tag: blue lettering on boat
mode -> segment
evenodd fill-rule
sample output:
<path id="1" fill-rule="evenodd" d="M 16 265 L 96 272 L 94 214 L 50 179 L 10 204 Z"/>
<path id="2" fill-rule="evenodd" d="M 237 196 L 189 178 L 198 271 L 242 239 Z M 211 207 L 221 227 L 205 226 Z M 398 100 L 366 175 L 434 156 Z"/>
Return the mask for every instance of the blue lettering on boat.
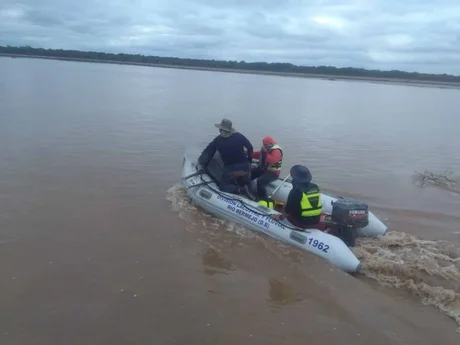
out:
<path id="1" fill-rule="evenodd" d="M 240 202 L 232 204 L 228 203 L 229 200 L 225 199 L 221 197 L 221 200 L 228 202 L 227 210 L 231 211 L 247 219 L 256 223 L 266 229 L 270 228 L 270 224 L 275 225 L 285 230 L 285 226 L 275 220 L 271 219 L 269 215 L 261 215 L 247 208 Z"/>

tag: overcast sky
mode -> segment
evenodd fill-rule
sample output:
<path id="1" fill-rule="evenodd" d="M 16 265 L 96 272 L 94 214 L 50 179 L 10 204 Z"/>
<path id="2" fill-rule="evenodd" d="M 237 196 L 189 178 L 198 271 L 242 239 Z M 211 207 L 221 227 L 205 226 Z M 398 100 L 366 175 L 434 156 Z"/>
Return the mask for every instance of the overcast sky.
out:
<path id="1" fill-rule="evenodd" d="M 460 0 L 348 0 L 180 0 L 22 0 L 18 1 L 0 0 L 0 45 L 30 45 L 36 47 L 73 49 L 136 53 L 151 55 L 254 61 L 272 61 L 290 62 L 302 65 L 327 65 L 361 67 L 374 69 L 397 69 L 422 72 L 460 74 Z"/>

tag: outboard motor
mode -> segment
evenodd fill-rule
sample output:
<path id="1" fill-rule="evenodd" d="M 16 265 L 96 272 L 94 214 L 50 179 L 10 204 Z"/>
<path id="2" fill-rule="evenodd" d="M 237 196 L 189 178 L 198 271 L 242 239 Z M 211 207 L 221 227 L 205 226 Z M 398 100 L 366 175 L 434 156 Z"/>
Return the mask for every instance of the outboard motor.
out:
<path id="1" fill-rule="evenodd" d="M 357 229 L 367 227 L 369 220 L 368 205 L 364 202 L 358 200 L 341 198 L 331 202 L 332 208 L 332 213 L 324 218 L 324 225 L 332 229 L 331 234 L 340 238 L 348 247 L 354 247 L 357 235 Z"/>

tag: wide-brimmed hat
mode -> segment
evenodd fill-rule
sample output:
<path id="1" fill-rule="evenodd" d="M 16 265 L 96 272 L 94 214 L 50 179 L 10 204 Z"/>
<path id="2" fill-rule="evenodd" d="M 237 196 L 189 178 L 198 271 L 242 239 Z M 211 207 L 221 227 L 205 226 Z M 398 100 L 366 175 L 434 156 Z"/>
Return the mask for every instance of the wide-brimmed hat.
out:
<path id="1" fill-rule="evenodd" d="M 293 180 L 300 184 L 307 184 L 311 182 L 312 178 L 312 176 L 309 170 L 306 166 L 300 165 L 295 165 L 290 169 L 290 174 Z"/>
<path id="2" fill-rule="evenodd" d="M 235 132 L 235 130 L 232 126 L 232 121 L 229 120 L 225 118 L 219 123 L 214 125 L 216 126 L 214 127 L 220 128 L 218 129 L 223 130 L 229 132 Z"/>

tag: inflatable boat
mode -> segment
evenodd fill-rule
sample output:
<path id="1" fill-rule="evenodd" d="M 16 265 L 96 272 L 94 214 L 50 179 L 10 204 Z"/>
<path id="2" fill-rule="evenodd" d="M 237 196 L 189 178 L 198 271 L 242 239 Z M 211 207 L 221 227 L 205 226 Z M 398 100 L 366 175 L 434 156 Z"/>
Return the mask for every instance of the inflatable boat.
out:
<path id="1" fill-rule="evenodd" d="M 270 209 L 241 195 L 220 192 L 217 181 L 222 172 L 223 164 L 217 152 L 214 157 L 208 165 L 205 171 L 197 171 L 197 160 L 201 151 L 195 148 L 186 150 L 183 160 L 181 176 L 188 195 L 194 204 L 213 215 L 219 218 L 234 222 L 314 254 L 328 261 L 343 271 L 352 273 L 361 271 L 361 263 L 341 237 L 327 232 L 315 229 L 302 229 L 294 226 L 286 220 L 274 220 L 269 215 L 280 213 L 275 209 Z M 346 206 L 355 204 L 353 200 L 332 197 L 323 193 L 321 197 L 323 205 L 323 213 L 327 215 L 324 222 L 332 227 L 340 223 L 343 212 L 335 212 L 345 210 L 350 214 L 366 215 L 366 221 L 359 229 L 351 223 L 344 225 L 351 227 L 356 236 L 374 237 L 385 234 L 387 228 L 372 212 L 368 211 L 366 203 L 363 210 L 355 210 Z M 267 187 L 267 194 L 273 193 L 272 199 L 280 203 L 285 203 L 292 186 L 289 179 L 284 181 L 280 179 L 270 183 Z"/>

